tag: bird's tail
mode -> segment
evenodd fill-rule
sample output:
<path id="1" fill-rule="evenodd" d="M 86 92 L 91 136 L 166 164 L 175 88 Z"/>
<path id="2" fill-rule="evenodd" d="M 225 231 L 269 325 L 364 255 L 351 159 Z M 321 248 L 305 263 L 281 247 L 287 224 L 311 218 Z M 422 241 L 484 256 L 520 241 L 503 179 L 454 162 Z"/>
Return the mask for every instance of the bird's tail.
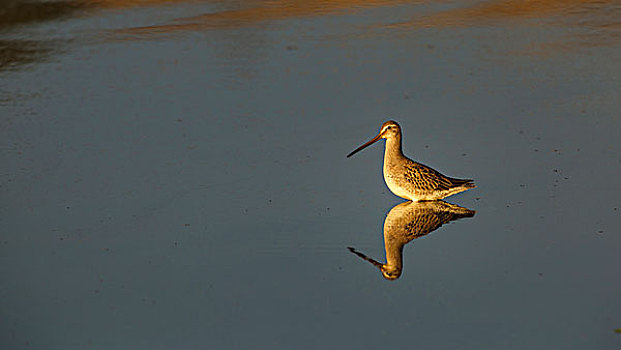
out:
<path id="1" fill-rule="evenodd" d="M 476 187 L 472 179 L 460 179 L 450 178 L 450 181 L 452 185 L 452 187 L 463 187 L 468 189 Z"/>

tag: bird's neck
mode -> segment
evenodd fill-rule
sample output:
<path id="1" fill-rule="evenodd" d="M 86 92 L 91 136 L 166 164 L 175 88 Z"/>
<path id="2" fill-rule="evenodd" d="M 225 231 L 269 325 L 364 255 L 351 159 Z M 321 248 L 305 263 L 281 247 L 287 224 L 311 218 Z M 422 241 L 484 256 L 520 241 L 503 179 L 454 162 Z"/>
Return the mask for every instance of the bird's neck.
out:
<path id="1" fill-rule="evenodd" d="M 403 157 L 401 139 L 400 134 L 399 136 L 386 139 L 385 150 L 385 154 L 384 158 L 385 162 L 390 162 L 391 160 L 395 160 L 399 159 Z"/>

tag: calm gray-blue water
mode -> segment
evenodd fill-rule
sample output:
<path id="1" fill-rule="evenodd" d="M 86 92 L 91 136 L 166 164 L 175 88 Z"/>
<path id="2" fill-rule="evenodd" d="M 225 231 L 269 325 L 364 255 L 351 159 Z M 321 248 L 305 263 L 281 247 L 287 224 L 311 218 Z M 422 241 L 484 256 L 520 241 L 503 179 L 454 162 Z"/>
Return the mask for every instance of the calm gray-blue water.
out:
<path id="1" fill-rule="evenodd" d="M 621 345 L 621 115 L 621 5 L 613 0 L 322 1 L 4 0 L 0 6 L 0 340 L 3 349 L 553 349 L 618 349 Z M 344 156 L 376 135 L 382 122 L 392 119 L 401 123 L 404 154 L 451 177 L 475 179 L 476 188 L 447 198 L 439 207 L 406 206 L 386 188 L 382 174 L 383 140 L 348 159 Z M 409 222 L 410 235 L 391 231 L 393 222 Z M 428 228 L 415 226 L 430 218 L 438 222 Z"/>

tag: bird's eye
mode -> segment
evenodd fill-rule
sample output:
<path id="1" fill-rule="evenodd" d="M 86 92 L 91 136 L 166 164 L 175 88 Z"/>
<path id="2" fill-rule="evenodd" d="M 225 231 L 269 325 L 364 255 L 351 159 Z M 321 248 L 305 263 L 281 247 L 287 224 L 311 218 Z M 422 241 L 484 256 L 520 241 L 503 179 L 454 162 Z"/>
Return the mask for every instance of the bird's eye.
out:
<path id="1" fill-rule="evenodd" d="M 387 130 L 390 130 L 391 128 L 391 126 L 389 126 L 388 125 Z"/>

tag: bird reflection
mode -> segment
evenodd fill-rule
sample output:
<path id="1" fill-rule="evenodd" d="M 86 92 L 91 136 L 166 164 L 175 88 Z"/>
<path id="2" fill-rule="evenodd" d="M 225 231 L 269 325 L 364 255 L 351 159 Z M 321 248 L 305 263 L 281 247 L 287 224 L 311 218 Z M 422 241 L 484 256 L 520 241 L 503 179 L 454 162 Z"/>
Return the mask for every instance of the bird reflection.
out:
<path id="1" fill-rule="evenodd" d="M 387 215 L 384 224 L 384 237 L 386 257 L 386 263 L 383 264 L 367 256 L 351 247 L 347 247 L 350 251 L 378 268 L 386 279 L 394 280 L 400 277 L 403 267 L 403 261 L 402 254 L 404 245 L 415 239 L 426 235 L 434 231 L 444 224 L 454 220 L 474 216 L 476 212 L 441 200 L 435 201 L 405 202 L 393 207 Z"/>

